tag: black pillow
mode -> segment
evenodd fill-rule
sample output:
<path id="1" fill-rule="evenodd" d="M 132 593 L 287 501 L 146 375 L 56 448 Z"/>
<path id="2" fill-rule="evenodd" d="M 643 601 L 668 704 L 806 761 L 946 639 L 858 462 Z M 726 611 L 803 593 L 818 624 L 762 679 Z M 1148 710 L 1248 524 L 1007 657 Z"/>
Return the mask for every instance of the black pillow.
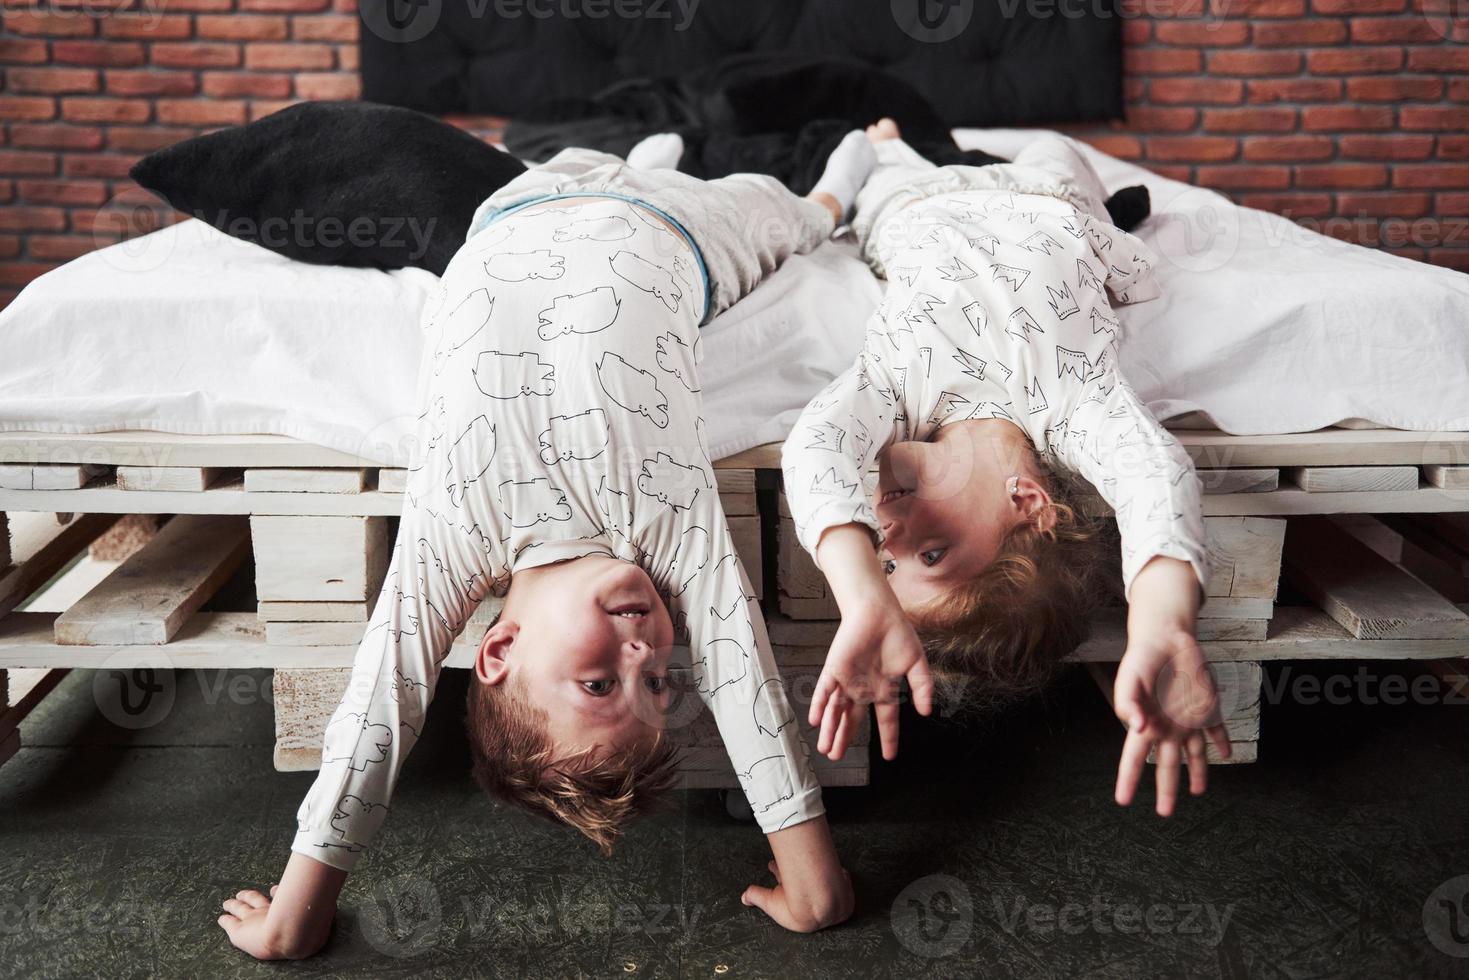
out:
<path id="1" fill-rule="evenodd" d="M 421 267 L 440 276 L 463 241 L 475 209 L 485 198 L 526 169 L 518 160 L 451 125 L 412 110 L 360 102 L 308 102 L 292 106 L 249 124 L 182 141 L 142 158 L 130 170 L 131 179 L 165 199 L 173 208 L 208 222 L 224 232 L 304 262 L 384 268 Z"/>

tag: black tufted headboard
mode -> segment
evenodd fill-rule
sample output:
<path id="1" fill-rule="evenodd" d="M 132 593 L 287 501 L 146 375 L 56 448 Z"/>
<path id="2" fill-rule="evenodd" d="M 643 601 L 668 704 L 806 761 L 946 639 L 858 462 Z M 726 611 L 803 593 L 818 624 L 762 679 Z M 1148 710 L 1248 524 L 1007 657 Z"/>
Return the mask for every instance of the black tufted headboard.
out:
<path id="1" fill-rule="evenodd" d="M 510 116 L 569 98 L 586 97 L 627 78 L 674 76 L 706 66 L 727 55 L 751 51 L 786 51 L 856 60 L 885 70 L 921 90 L 950 125 L 1019 125 L 1119 117 L 1121 113 L 1121 23 L 1114 0 L 360 0 L 363 99 L 435 112 L 469 112 Z"/>

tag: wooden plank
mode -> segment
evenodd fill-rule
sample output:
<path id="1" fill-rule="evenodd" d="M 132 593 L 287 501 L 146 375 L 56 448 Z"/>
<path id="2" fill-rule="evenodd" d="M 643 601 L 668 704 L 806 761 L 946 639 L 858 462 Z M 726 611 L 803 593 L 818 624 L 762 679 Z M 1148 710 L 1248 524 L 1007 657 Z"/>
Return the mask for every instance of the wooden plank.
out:
<path id="1" fill-rule="evenodd" d="M 727 516 L 727 525 L 737 554 L 751 583 L 757 598 L 763 598 L 763 556 L 760 517 L 753 516 Z"/>
<path id="2" fill-rule="evenodd" d="M 1294 489 L 1282 489 L 1267 493 L 1207 495 L 1202 498 L 1204 515 L 1275 516 L 1317 515 L 1352 513 L 1436 513 L 1469 511 L 1469 496 L 1457 491 L 1421 486 L 1417 490 L 1344 492 L 1340 493 L 1310 492 Z"/>
<path id="3" fill-rule="evenodd" d="M 250 521 L 256 565 L 257 595 L 260 600 L 300 601 L 364 601 L 379 590 L 390 557 L 386 519 L 381 517 L 253 516 Z"/>
<path id="4" fill-rule="evenodd" d="M 1422 473 L 1425 480 L 1432 486 L 1444 489 L 1457 490 L 1464 490 L 1469 489 L 1469 466 L 1460 465 L 1430 464 L 1422 467 Z"/>
<path id="5" fill-rule="evenodd" d="M 384 468 L 378 470 L 377 479 L 377 490 L 386 493 L 402 493 L 406 489 L 408 472 L 406 469 L 394 468 Z"/>
<path id="6" fill-rule="evenodd" d="M 304 492 L 350 494 L 360 493 L 367 487 L 366 470 L 359 468 L 252 468 L 244 471 L 244 489 L 248 492 Z"/>
<path id="7" fill-rule="evenodd" d="M 22 692 L 7 693 L 4 684 L 0 684 L 0 738 L 6 737 L 17 729 L 19 725 L 60 682 L 70 671 L 66 669 L 51 669 L 44 672 Z"/>
<path id="8" fill-rule="evenodd" d="M 359 602 L 263 601 L 258 603 L 258 616 L 263 621 L 288 622 L 366 622 L 372 610 L 372 601 L 365 600 Z"/>
<path id="9" fill-rule="evenodd" d="M 1302 490 L 1310 493 L 1333 492 L 1409 491 L 1418 488 L 1418 469 L 1414 466 L 1329 466 L 1325 467 L 1296 467 L 1285 470 L 1287 478 Z"/>
<path id="10" fill-rule="evenodd" d="M 1197 471 L 1205 494 L 1254 493 L 1274 491 L 1279 487 L 1279 470 L 1274 468 L 1236 468 L 1234 469 L 1202 469 Z"/>
<path id="11" fill-rule="evenodd" d="M 1326 519 L 1308 518 L 1293 522 L 1286 539 L 1285 562 L 1293 582 L 1327 614 L 1358 638 L 1390 639 L 1469 638 L 1469 617 L 1440 595 Z"/>
<path id="12" fill-rule="evenodd" d="M 133 492 L 202 492 L 222 479 L 227 470 L 215 467 L 164 466 L 158 467 L 118 466 L 116 472 L 116 485 L 118 489 Z"/>
<path id="13" fill-rule="evenodd" d="M 0 489 L 15 490 L 34 490 L 33 472 L 34 466 L 27 464 L 0 464 Z"/>
<path id="14" fill-rule="evenodd" d="M 104 468 L 84 466 L 77 464 L 38 465 L 24 464 L 0 464 L 0 488 L 28 490 L 75 490 L 87 486 L 92 479 L 104 472 Z"/>
<path id="15" fill-rule="evenodd" d="M 272 645 L 297 646 L 328 646 L 359 645 L 366 628 L 366 622 L 265 622 L 266 643 Z"/>
<path id="16" fill-rule="evenodd" d="M 241 517 L 181 515 L 170 520 L 144 547 L 131 556 L 55 621 L 56 642 L 66 645 L 164 644 L 176 634 L 185 621 L 236 571 L 250 550 L 248 523 Z"/>
<path id="17" fill-rule="evenodd" d="M 20 748 L 19 729 L 11 731 L 7 736 L 0 738 L 0 765 L 2 765 L 15 755 Z"/>
<path id="18" fill-rule="evenodd" d="M 1201 605 L 1198 614 L 1199 619 L 1223 619 L 1232 620 L 1249 619 L 1268 620 L 1272 617 L 1274 605 L 1272 599 L 1247 597 L 1237 598 L 1228 596 L 1218 597 L 1211 596 Z"/>
<path id="19" fill-rule="evenodd" d="M 11 561 L 11 552 L 10 537 L 7 514 L 0 512 L 0 574 L 4 573 Z"/>
<path id="20" fill-rule="evenodd" d="M 102 514 L 83 514 L 74 516 L 65 524 L 58 523 L 53 514 L 10 514 L 12 559 L 13 565 L 7 570 L 0 570 L 0 617 L 3 617 L 49 580 L 88 547 L 92 541 L 116 522 L 116 515 Z"/>
<path id="21" fill-rule="evenodd" d="M 272 679 L 272 694 L 275 717 L 276 740 L 273 757 L 274 766 L 279 771 L 311 771 L 319 768 L 323 735 L 332 715 L 339 703 L 350 679 L 351 668 L 318 670 L 275 670 Z"/>
<path id="22" fill-rule="evenodd" d="M 1273 435 L 1235 436 L 1213 430 L 1174 432 L 1176 437 L 1197 465 L 1210 468 L 1363 465 L 1414 465 L 1438 463 L 1461 463 L 1469 459 L 1469 432 L 1418 432 L 1384 429 L 1327 429 L 1314 432 Z"/>

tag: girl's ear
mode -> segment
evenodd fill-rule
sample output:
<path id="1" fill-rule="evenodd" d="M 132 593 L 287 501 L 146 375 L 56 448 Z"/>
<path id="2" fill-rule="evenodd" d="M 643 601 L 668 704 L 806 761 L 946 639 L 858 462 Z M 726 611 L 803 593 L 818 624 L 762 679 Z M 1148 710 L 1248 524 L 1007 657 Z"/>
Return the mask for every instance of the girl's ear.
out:
<path id="1" fill-rule="evenodd" d="M 484 684 L 497 685 L 503 682 L 509 674 L 508 656 L 519 633 L 518 623 L 502 618 L 488 629 L 477 650 L 474 668 L 477 679 Z"/>
<path id="2" fill-rule="evenodd" d="M 1057 521 L 1057 514 L 1049 493 L 1043 484 L 1030 476 L 1020 476 L 1016 482 L 1016 490 L 1011 495 L 1011 504 L 1016 508 L 1022 519 L 1033 523 L 1037 529 L 1043 533 L 1048 533 L 1054 529 Z"/>

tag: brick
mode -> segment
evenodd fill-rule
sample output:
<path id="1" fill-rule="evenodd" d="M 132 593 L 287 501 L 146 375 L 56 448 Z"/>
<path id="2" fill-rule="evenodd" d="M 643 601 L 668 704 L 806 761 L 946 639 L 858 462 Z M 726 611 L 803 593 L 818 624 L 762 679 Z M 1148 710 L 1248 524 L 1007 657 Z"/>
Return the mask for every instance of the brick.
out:
<path id="1" fill-rule="evenodd" d="M 1247 83 L 1248 102 L 1262 104 L 1278 102 L 1326 102 L 1339 100 L 1342 96 L 1343 82 L 1338 79 L 1271 79 L 1267 80 L 1252 80 Z"/>
<path id="2" fill-rule="evenodd" d="M 1148 159 L 1166 162 L 1223 162 L 1232 160 L 1238 155 L 1238 141 L 1232 138 L 1201 136 L 1153 136 L 1147 141 L 1145 149 Z"/>
<path id="3" fill-rule="evenodd" d="M 1200 21 L 1162 21 L 1157 24 L 1155 33 L 1158 41 L 1163 44 L 1217 48 L 1244 44 L 1249 39 L 1249 24 L 1237 21 L 1204 20 Z"/>
<path id="4" fill-rule="evenodd" d="M 291 37 L 297 40 L 308 41 L 322 41 L 355 42 L 359 39 L 359 19 L 354 16 L 326 15 L 317 17 L 303 17 L 299 16 L 291 18 Z M 1129 22 L 1123 26 L 1125 30 L 1136 22 Z M 1145 38 L 1137 38 L 1132 43 L 1140 43 Z"/>
<path id="5" fill-rule="evenodd" d="M 1374 192 L 1350 192 L 1337 195 L 1337 212 L 1349 216 L 1363 216 L 1414 218 L 1428 215 L 1430 207 L 1430 195 L 1425 193 Z"/>
<path id="6" fill-rule="evenodd" d="M 252 69 L 283 70 L 319 70 L 332 68 L 334 64 L 334 54 L 331 46 L 323 44 L 297 43 L 276 44 L 270 43 L 256 43 L 248 46 L 245 55 L 245 66 Z"/>
<path id="7" fill-rule="evenodd" d="M 156 71 L 107 71 L 105 75 L 105 85 L 108 92 L 113 94 L 135 96 L 175 96 L 194 95 L 197 90 L 197 82 L 193 73 Z"/>
<path id="8" fill-rule="evenodd" d="M 1448 80 L 1448 98 L 1454 101 L 1462 101 L 1469 102 L 1469 77 L 1464 78 L 1453 78 Z"/>
<path id="9" fill-rule="evenodd" d="M 107 141 L 108 149 L 145 153 L 167 146 L 198 134 L 195 130 L 178 128 L 113 126 L 108 128 Z"/>
<path id="10" fill-rule="evenodd" d="M 289 96 L 291 91 L 291 79 L 288 75 L 268 74 L 255 74 L 243 72 L 206 72 L 203 76 L 203 90 L 205 95 L 214 98 L 233 98 L 246 97 L 279 98 Z"/>
<path id="11" fill-rule="evenodd" d="M 1150 83 L 1149 90 L 1153 101 L 1170 104 L 1217 105 L 1232 105 L 1243 101 L 1243 83 L 1237 80 L 1196 78 L 1192 79 L 1178 78 L 1154 79 Z"/>
<path id="12" fill-rule="evenodd" d="M 1438 101 L 1443 94 L 1444 84 L 1441 79 L 1428 77 L 1390 76 L 1355 78 L 1347 80 L 1347 92 L 1349 97 L 1357 101 L 1380 102 L 1419 101 Z"/>
<path id="13" fill-rule="evenodd" d="M 1196 180 L 1204 186 L 1227 189 L 1281 189 L 1287 187 L 1290 181 L 1290 170 L 1283 166 L 1206 166 L 1197 168 Z"/>
<path id="14" fill-rule="evenodd" d="M 1290 132 L 1297 127 L 1296 110 L 1289 108 L 1250 108 L 1206 109 L 1203 114 L 1203 129 L 1209 132 L 1222 133 L 1263 132 Z"/>
<path id="15" fill-rule="evenodd" d="M 14 258 L 19 255 L 21 239 L 16 235 L 0 235 L 0 258 Z"/>
<path id="16" fill-rule="evenodd" d="M 1379 241 L 1380 227 L 1377 221 L 1369 218 L 1353 219 L 1335 217 L 1322 223 L 1319 232 L 1342 241 L 1375 248 Z"/>
<path id="17" fill-rule="evenodd" d="M 32 96 L 0 96 L 0 120 L 29 121 L 43 121 L 56 117 L 56 100 L 48 97 Z"/>
<path id="18" fill-rule="evenodd" d="M 1399 117 L 1401 129 L 1410 130 L 1436 130 L 1458 132 L 1469 130 L 1469 107 L 1449 106 L 1402 106 Z"/>
<path id="19" fill-rule="evenodd" d="M 1211 0 L 1211 10 L 1215 16 L 1230 18 L 1290 18 L 1304 16 L 1306 9 L 1305 0 Z"/>
<path id="20" fill-rule="evenodd" d="M 1123 134 L 1098 134 L 1081 136 L 1086 143 L 1103 152 L 1115 157 L 1126 160 L 1140 160 L 1143 155 L 1143 143 L 1135 136 Z"/>
<path id="21" fill-rule="evenodd" d="M 337 68 L 341 70 L 355 71 L 359 70 L 359 50 L 356 44 L 336 45 Z"/>
<path id="22" fill-rule="evenodd" d="M 1347 38 L 1347 26 L 1339 21 L 1319 20 L 1302 20 L 1304 21 L 1258 22 L 1252 25 L 1252 42 L 1257 47 L 1301 47 L 1338 44 Z"/>
<path id="23" fill-rule="evenodd" d="M 1459 189 L 1465 186 L 1465 166 L 1459 163 L 1448 162 L 1444 163 L 1417 163 L 1399 164 L 1394 167 L 1392 173 L 1392 183 L 1394 187 L 1410 188 Z"/>
<path id="24" fill-rule="evenodd" d="M 0 264 L 0 283 L 21 287 L 25 286 L 32 280 L 54 269 L 59 263 L 54 262 L 28 263 L 12 263 Z"/>
<path id="25" fill-rule="evenodd" d="M 36 259 L 53 259 L 63 261 L 68 261 L 97 248 L 100 244 L 94 237 L 85 235 L 66 235 L 62 236 L 30 235 L 27 243 L 30 256 Z"/>
<path id="26" fill-rule="evenodd" d="M 1407 7 L 1407 0 L 1312 0 L 1312 13 L 1324 15 L 1381 14 L 1402 13 Z"/>
<path id="27" fill-rule="evenodd" d="M 1438 158 L 1444 160 L 1469 160 L 1469 136 L 1463 135 L 1444 135 L 1439 137 L 1438 150 Z M 1469 186 L 1469 172 L 1466 172 L 1465 186 Z"/>
<path id="28" fill-rule="evenodd" d="M 62 117 L 69 121 L 82 122 L 102 122 L 139 123 L 149 121 L 151 108 L 149 101 L 138 99 L 69 97 L 62 101 Z"/>
<path id="29" fill-rule="evenodd" d="M 1343 157 L 1355 159 L 1395 161 L 1410 160 L 1425 160 L 1432 154 L 1434 138 L 1430 136 L 1396 135 L 1365 136 L 1360 135 L 1339 137 L 1338 144 Z"/>
<path id="30" fill-rule="evenodd" d="M 46 67 L 42 68 L 10 68 L 6 74 L 7 87 L 10 91 L 21 93 L 48 94 L 83 93 L 97 92 L 100 88 L 100 77 L 98 72 L 91 69 Z"/>
<path id="31" fill-rule="evenodd" d="M 239 10 L 244 11 L 306 13 L 317 13 L 329 9 L 331 5 L 331 0 L 239 0 Z"/>
<path id="32" fill-rule="evenodd" d="M 98 181 L 22 180 L 17 182 L 17 190 L 20 196 L 30 203 L 66 205 L 100 205 L 108 199 L 107 184 Z"/>
<path id="33" fill-rule="evenodd" d="M 11 182 L 7 180 L 0 180 L 0 203 L 7 203 L 13 200 L 14 194 Z"/>
<path id="34" fill-rule="evenodd" d="M 295 93 L 299 98 L 311 100 L 350 100 L 359 98 L 361 93 L 361 81 L 355 73 L 303 73 L 295 76 Z"/>
<path id="35" fill-rule="evenodd" d="M 9 9 L 4 12 L 3 23 L 7 30 L 21 35 L 51 37 L 93 37 L 97 30 L 97 19 L 77 13 L 56 11 L 45 12 Z"/>
<path id="36" fill-rule="evenodd" d="M 0 211 L 0 229 L 8 231 L 60 231 L 66 227 L 66 214 L 62 209 L 51 207 L 23 207 L 10 207 Z"/>
<path id="37" fill-rule="evenodd" d="M 1209 54 L 1208 63 L 1210 72 L 1227 75 L 1257 76 L 1288 75 L 1299 73 L 1302 54 L 1292 51 L 1258 51 L 1247 50 L 1218 52 Z"/>
<path id="38" fill-rule="evenodd" d="M 1326 136 L 1263 136 L 1245 138 L 1243 146 L 1244 159 L 1251 162 L 1296 162 L 1325 160 L 1331 158 L 1335 150 L 1334 141 Z"/>
<path id="39" fill-rule="evenodd" d="M 1333 163 L 1322 165 L 1296 167 L 1295 172 L 1296 185 L 1303 188 L 1340 189 L 1344 188 L 1367 189 L 1387 186 L 1388 170 L 1385 165 L 1362 163 Z"/>
<path id="40" fill-rule="evenodd" d="M 1292 193 L 1247 193 L 1240 197 L 1239 202 L 1244 206 L 1275 213 L 1294 218 L 1324 217 L 1334 213 L 1334 205 L 1331 195 L 1322 193 L 1318 194 Z"/>
<path id="41" fill-rule="evenodd" d="M 57 165 L 56 157 L 53 153 L 34 151 L 18 151 L 0 150 L 0 174 L 16 176 L 46 176 L 56 173 Z"/>
<path id="42" fill-rule="evenodd" d="M 1302 109 L 1302 128 L 1309 132 L 1337 132 L 1347 130 L 1384 130 L 1393 128 L 1393 109 L 1385 107 L 1320 106 L 1307 106 Z"/>
<path id="43" fill-rule="evenodd" d="M 103 143 L 103 130 L 98 126 L 73 126 L 62 124 L 29 124 L 15 123 L 10 126 L 10 140 L 12 145 L 19 148 L 88 150 L 99 149 Z"/>
<path id="44" fill-rule="evenodd" d="M 1458 46 L 1454 47 L 1420 48 L 1411 50 L 1408 54 L 1408 66 L 1410 70 L 1419 71 L 1469 72 L 1469 47 Z"/>
<path id="45" fill-rule="evenodd" d="M 1469 272 L 1469 250 L 1461 246 L 1451 249 L 1429 249 L 1425 260 L 1432 264 L 1464 272 Z M 1459 236 L 1460 241 L 1465 240 L 1462 232 Z"/>
<path id="46" fill-rule="evenodd" d="M 1191 108 L 1162 108 L 1131 105 L 1125 110 L 1128 129 L 1150 132 L 1184 132 L 1194 128 L 1199 117 L 1198 111 Z"/>
<path id="47" fill-rule="evenodd" d="M 206 99 L 160 99 L 155 103 L 159 121 L 166 124 L 204 126 L 242 125 L 247 119 L 246 106 L 243 101 Z"/>
<path id="48" fill-rule="evenodd" d="M 137 159 L 136 155 L 124 155 L 100 153 L 66 155 L 62 159 L 62 172 L 69 177 L 90 177 L 116 179 L 126 179 L 132 165 Z"/>
<path id="49" fill-rule="evenodd" d="M 269 100 L 267 101 L 252 101 L 249 105 L 249 117 L 252 122 L 270 115 L 292 105 L 297 104 L 295 100 Z"/>
<path id="50" fill-rule="evenodd" d="M 39 40 L 0 39 L 0 64 L 37 64 L 46 63 L 49 59 L 46 42 Z"/>
<path id="51" fill-rule="evenodd" d="M 242 16 L 238 14 L 201 15 L 196 18 L 197 35 L 202 39 L 237 40 L 247 41 L 258 40 L 284 40 L 288 35 L 288 22 L 284 16 Z"/>
<path id="52" fill-rule="evenodd" d="M 1160 48 L 1155 47 L 1124 51 L 1124 68 L 1129 74 L 1148 75 L 1189 74 L 1200 72 L 1203 62 L 1202 54 L 1197 50 Z"/>
<path id="53" fill-rule="evenodd" d="M 1153 23 L 1149 20 L 1136 17 L 1125 18 L 1122 27 L 1122 39 L 1124 48 L 1138 47 L 1143 45 L 1151 39 L 1153 32 Z"/>
<path id="54" fill-rule="evenodd" d="M 129 42 L 57 41 L 53 43 L 53 60 L 61 63 L 107 67 L 130 67 L 144 64 L 145 53 L 141 43 Z"/>
<path id="55" fill-rule="evenodd" d="M 193 27 L 191 18 L 186 14 L 171 13 L 145 16 L 115 15 L 108 18 L 102 24 L 103 34 L 109 37 L 157 41 L 186 39 L 191 36 Z M 173 0 L 165 0 L 169 9 L 178 9 Z"/>
<path id="56" fill-rule="evenodd" d="M 1427 20 L 1395 17 L 1391 18 L 1359 18 L 1351 21 L 1351 41 L 1357 44 L 1371 44 L 1438 43 L 1444 38 Z"/>
<path id="57" fill-rule="evenodd" d="M 1457 192 L 1453 193 L 1439 193 L 1435 195 L 1434 208 L 1435 212 L 1442 215 L 1469 216 L 1469 192 Z"/>
<path id="58" fill-rule="evenodd" d="M 1335 74 L 1352 75 L 1398 71 L 1403 67 L 1405 56 L 1401 49 L 1363 48 L 1344 48 L 1307 51 L 1307 69 L 1314 74 Z"/>
<path id="59" fill-rule="evenodd" d="M 161 67 L 186 68 L 213 68 L 236 67 L 241 63 L 241 52 L 238 44 L 197 42 L 163 42 L 153 44 L 151 52 L 153 63 Z"/>
<path id="60" fill-rule="evenodd" d="M 208 13 L 229 11 L 235 8 L 234 0 L 167 0 L 169 9 L 178 11 L 201 12 Z"/>

